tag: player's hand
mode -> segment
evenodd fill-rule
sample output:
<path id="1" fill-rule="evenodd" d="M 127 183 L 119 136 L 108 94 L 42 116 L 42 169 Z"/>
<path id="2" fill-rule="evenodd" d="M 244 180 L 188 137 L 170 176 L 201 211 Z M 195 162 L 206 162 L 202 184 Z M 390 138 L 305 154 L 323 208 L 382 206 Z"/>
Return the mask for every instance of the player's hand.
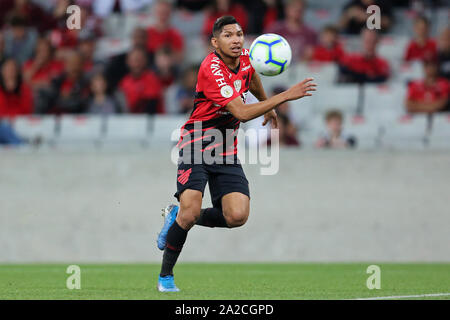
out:
<path id="1" fill-rule="evenodd" d="M 271 111 L 265 114 L 264 116 L 264 120 L 262 124 L 264 127 L 268 122 L 272 122 L 273 128 L 278 128 L 278 122 L 277 115 L 275 111 L 276 110 L 271 110 Z"/>
<path id="2" fill-rule="evenodd" d="M 312 96 L 311 92 L 316 91 L 316 88 L 317 84 L 313 83 L 313 78 L 308 78 L 298 83 L 293 86 L 286 91 L 285 92 L 287 95 L 287 100 L 295 100 L 308 96 Z"/>

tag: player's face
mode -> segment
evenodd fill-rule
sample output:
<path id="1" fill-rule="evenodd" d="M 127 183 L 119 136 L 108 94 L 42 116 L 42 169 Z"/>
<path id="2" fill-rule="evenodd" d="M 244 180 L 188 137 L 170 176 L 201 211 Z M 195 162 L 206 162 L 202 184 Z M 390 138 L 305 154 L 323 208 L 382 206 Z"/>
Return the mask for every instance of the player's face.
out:
<path id="1" fill-rule="evenodd" d="M 222 31 L 218 37 L 214 37 L 212 43 L 216 50 L 221 54 L 230 57 L 235 58 L 239 58 L 243 47 L 244 39 L 244 35 L 241 27 L 237 24 L 230 24 L 223 27 Z"/>

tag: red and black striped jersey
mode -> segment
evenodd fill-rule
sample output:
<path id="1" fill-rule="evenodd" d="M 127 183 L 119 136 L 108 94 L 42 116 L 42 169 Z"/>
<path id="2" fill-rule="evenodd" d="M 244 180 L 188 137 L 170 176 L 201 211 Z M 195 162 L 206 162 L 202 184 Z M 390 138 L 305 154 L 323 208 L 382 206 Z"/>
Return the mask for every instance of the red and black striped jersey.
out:
<path id="1" fill-rule="evenodd" d="M 250 62 L 248 49 L 243 49 L 240 57 L 240 61 L 236 70 L 231 70 L 223 61 L 218 53 L 214 52 L 210 53 L 203 61 L 199 69 L 196 88 L 196 94 L 194 102 L 194 108 L 189 119 L 181 129 L 181 136 L 178 145 L 181 150 L 197 140 L 202 139 L 202 151 L 209 150 L 213 148 L 222 148 L 221 155 L 227 156 L 232 154 L 237 155 L 237 140 L 236 136 L 239 127 L 240 121 L 236 118 L 226 109 L 226 105 L 231 101 L 240 96 L 244 103 L 248 92 L 252 76 L 255 71 Z M 211 135 L 207 132 L 212 129 L 220 130 L 223 134 L 223 141 L 211 141 Z M 234 134 L 233 145 L 224 144 L 226 141 L 226 135 Z M 201 130 L 196 129 L 201 122 Z M 202 135 L 198 136 L 200 130 Z M 196 137 L 193 136 L 197 133 Z"/>

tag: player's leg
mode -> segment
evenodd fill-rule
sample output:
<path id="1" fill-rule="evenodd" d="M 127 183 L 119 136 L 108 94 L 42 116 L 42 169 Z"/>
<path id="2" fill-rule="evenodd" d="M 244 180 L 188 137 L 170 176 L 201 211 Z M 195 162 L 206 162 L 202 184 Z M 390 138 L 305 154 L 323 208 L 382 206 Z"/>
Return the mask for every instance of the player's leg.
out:
<path id="1" fill-rule="evenodd" d="M 238 192 L 233 192 L 227 194 L 222 197 L 222 201 L 223 215 L 229 228 L 233 228 L 241 226 L 245 224 L 249 216 L 250 200 L 248 196 L 242 193 Z"/>
<path id="2" fill-rule="evenodd" d="M 234 165 L 218 165 L 207 167 L 211 172 L 208 181 L 213 207 L 211 208 L 202 209 L 200 216 L 196 223 L 198 225 L 210 227 L 225 227 L 232 228 L 243 224 L 247 219 L 249 212 L 249 193 L 248 182 L 242 168 L 238 163 Z M 224 202 L 225 197 L 225 207 L 223 206 Z"/>
<path id="3" fill-rule="evenodd" d="M 167 235 L 166 246 L 164 250 L 163 258 L 160 276 L 164 277 L 169 275 L 173 275 L 173 267 L 175 266 L 176 262 L 186 240 L 188 231 L 192 228 L 200 214 L 202 199 L 202 191 L 187 189 L 180 195 L 180 206 L 178 214 L 175 221 L 170 228 Z"/>
<path id="4" fill-rule="evenodd" d="M 162 265 L 158 283 L 158 290 L 164 292 L 175 291 L 179 291 L 174 283 L 173 268 L 179 256 L 187 237 L 188 230 L 194 225 L 196 220 L 200 214 L 203 192 L 208 180 L 208 174 L 205 168 L 201 165 L 180 164 L 178 168 L 177 189 L 175 196 L 180 202 L 180 206 L 175 206 L 171 212 L 172 215 L 166 217 L 166 221 L 162 230 L 167 230 L 163 236 L 160 235 L 161 241 L 158 241 L 158 247 L 161 248 L 160 243 L 165 244 L 162 248 L 164 251 Z"/>

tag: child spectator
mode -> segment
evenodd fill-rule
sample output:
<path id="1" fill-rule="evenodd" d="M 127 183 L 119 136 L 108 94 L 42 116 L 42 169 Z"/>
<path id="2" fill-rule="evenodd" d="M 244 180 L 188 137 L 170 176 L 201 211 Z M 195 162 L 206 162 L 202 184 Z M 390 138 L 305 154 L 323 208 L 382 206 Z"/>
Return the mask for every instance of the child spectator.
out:
<path id="1" fill-rule="evenodd" d="M 27 61 L 24 65 L 23 70 L 24 80 L 31 86 L 33 90 L 38 90 L 42 88 L 49 88 L 52 79 L 60 75 L 64 69 L 64 64 L 60 61 L 54 60 L 54 51 L 49 40 L 44 38 L 42 38 L 38 41 L 34 58 Z"/>
<path id="2" fill-rule="evenodd" d="M 93 114 L 111 114 L 115 113 L 119 111 L 118 105 L 113 97 L 109 96 L 107 90 L 107 84 L 106 80 L 102 74 L 98 73 L 92 77 L 90 84 L 91 91 L 93 95 L 89 103 L 88 109 L 88 113 Z"/>
<path id="3" fill-rule="evenodd" d="M 416 60 L 429 60 L 436 59 L 437 53 L 437 45 L 434 39 L 429 38 L 429 22 L 427 18 L 423 16 L 421 16 L 415 19 L 414 26 L 414 32 L 415 36 L 413 40 L 411 40 L 407 47 L 404 57 L 405 62 L 410 62 Z"/>
<path id="4" fill-rule="evenodd" d="M 438 76 L 438 65 L 434 60 L 423 62 L 425 79 L 412 82 L 409 85 L 406 102 L 406 108 L 408 112 L 415 113 L 432 113 L 442 111 L 450 111 L 448 105 L 450 85 L 448 80 Z"/>
<path id="5" fill-rule="evenodd" d="M 334 148 L 338 149 L 347 148 L 352 148 L 356 146 L 356 139 L 352 136 L 345 133 L 343 129 L 343 117 L 342 113 L 338 110 L 330 110 L 325 114 L 326 131 L 321 135 L 316 143 L 317 148 Z"/>
<path id="6" fill-rule="evenodd" d="M 319 44 L 313 47 L 308 50 L 306 55 L 306 59 L 319 62 L 339 62 L 344 55 L 344 52 L 339 41 L 338 35 L 338 31 L 336 27 L 330 25 L 323 28 L 320 34 L 319 40 Z"/>
<path id="7" fill-rule="evenodd" d="M 12 59 L 7 59 L 1 67 L 0 82 L 0 118 L 7 117 L 12 117 L 20 115 L 29 114 L 33 113 L 33 99 L 31 90 L 22 80 L 19 67 L 16 61 Z"/>
<path id="8" fill-rule="evenodd" d="M 340 62 L 340 75 L 339 73 L 340 82 L 350 82 L 363 83 L 367 82 L 378 83 L 386 81 L 389 77 L 390 71 L 389 65 L 387 61 L 377 55 L 377 47 L 379 39 L 376 30 L 363 29 L 361 36 L 363 49 L 362 53 L 348 54 L 343 57 Z"/>
<path id="9" fill-rule="evenodd" d="M 439 39 L 438 50 L 438 56 L 439 72 L 440 76 L 444 77 L 448 80 L 450 81 L 450 28 L 448 27 L 441 32 Z"/>
<path id="10" fill-rule="evenodd" d="M 121 82 L 119 86 L 126 99 L 127 107 L 128 111 L 134 113 L 146 113 L 150 114 L 159 113 L 164 113 L 162 106 L 162 86 L 157 76 L 147 68 L 147 54 L 145 50 L 136 48 L 129 53 L 127 62 L 130 70 L 130 72 Z"/>

